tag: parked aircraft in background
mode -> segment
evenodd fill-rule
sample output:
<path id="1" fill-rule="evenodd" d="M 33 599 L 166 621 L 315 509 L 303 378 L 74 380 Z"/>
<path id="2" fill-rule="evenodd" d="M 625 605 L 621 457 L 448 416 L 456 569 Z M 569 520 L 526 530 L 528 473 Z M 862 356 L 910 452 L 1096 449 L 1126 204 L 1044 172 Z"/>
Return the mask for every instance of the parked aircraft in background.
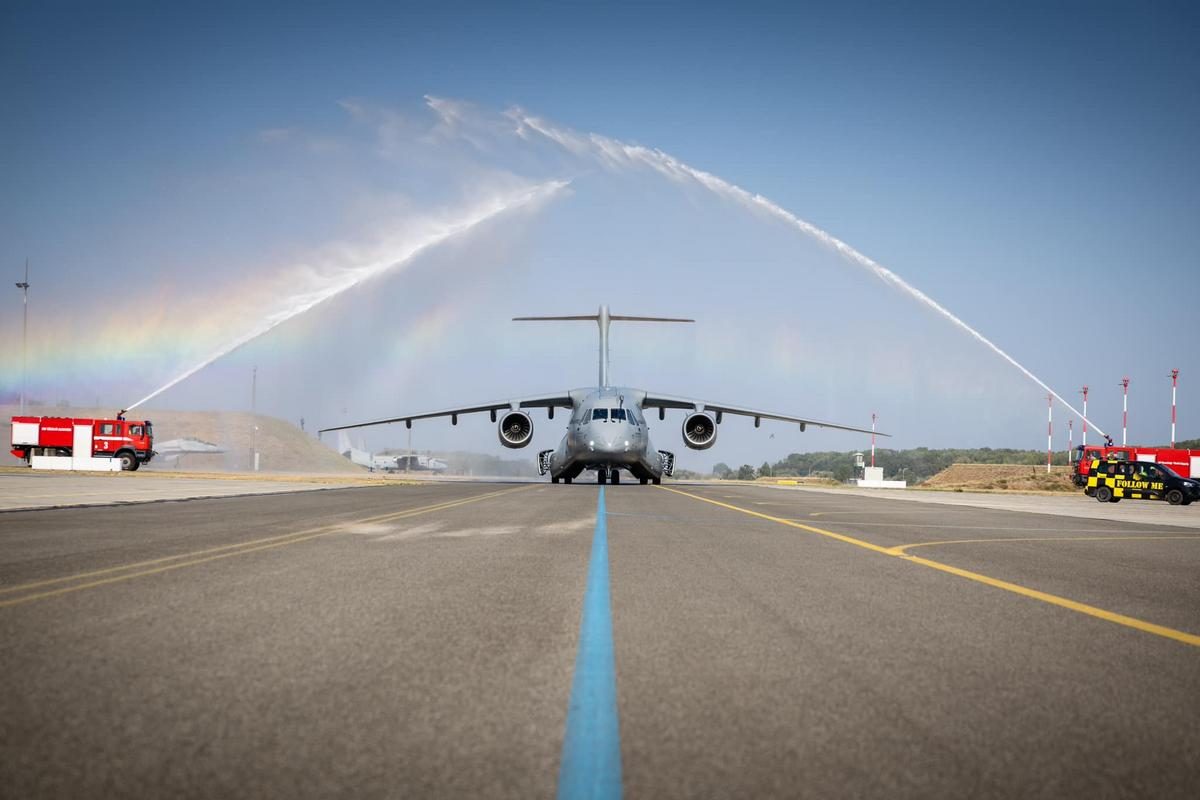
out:
<path id="1" fill-rule="evenodd" d="M 410 455 L 388 456 L 394 460 L 393 470 L 405 472 L 432 472 L 440 474 L 446 472 L 449 464 L 441 460 L 427 455 L 411 454 Z"/>
<path id="2" fill-rule="evenodd" d="M 442 473 L 448 469 L 448 465 L 442 460 L 425 455 L 417 455 L 373 454 L 364 449 L 353 447 L 347 434 L 343 431 L 339 435 L 339 452 L 354 463 L 373 471 L 377 470 L 390 472 L 399 471 L 418 472 L 418 471 Z"/>
<path id="3" fill-rule="evenodd" d="M 651 442 L 645 410 L 656 409 L 661 421 L 668 409 L 684 410 L 683 440 L 690 449 L 704 450 L 712 446 L 725 414 L 752 417 L 757 428 L 763 419 L 797 423 L 803 432 L 808 425 L 870 434 L 867 429 L 729 405 L 660 394 L 640 389 L 614 387 L 609 384 L 608 334 L 611 321 L 671 322 L 691 323 L 689 319 L 612 315 L 604 304 L 595 315 L 536 317 L 517 317 L 514 321 L 595 321 L 599 327 L 599 377 L 598 386 L 534 397 L 486 403 L 445 410 L 402 416 L 323 429 L 320 433 L 400 422 L 411 428 L 413 420 L 448 416 L 455 426 L 460 415 L 487 412 L 498 425 L 499 440 L 507 448 L 523 448 L 532 441 L 533 421 L 526 409 L 545 408 L 551 420 L 557 408 L 570 409 L 565 436 L 556 450 L 541 451 L 538 456 L 539 473 L 550 474 L 552 483 L 570 483 L 585 470 L 595 470 L 599 484 L 619 482 L 622 469 L 645 483 L 661 484 L 661 477 L 673 474 L 675 456 L 672 452 L 656 450 Z"/>
<path id="4" fill-rule="evenodd" d="M 155 450 L 156 458 L 163 462 L 169 462 L 173 460 L 177 465 L 180 461 L 186 455 L 209 454 L 221 454 L 227 451 L 215 444 L 192 438 L 181 438 L 156 443 Z"/>

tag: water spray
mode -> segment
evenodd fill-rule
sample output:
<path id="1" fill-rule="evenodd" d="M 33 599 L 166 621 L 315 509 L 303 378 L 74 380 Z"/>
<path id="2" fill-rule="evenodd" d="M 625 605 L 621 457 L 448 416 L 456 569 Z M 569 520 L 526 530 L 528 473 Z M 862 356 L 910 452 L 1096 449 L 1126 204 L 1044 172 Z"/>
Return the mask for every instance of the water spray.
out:
<path id="1" fill-rule="evenodd" d="M 852 263 L 865 269 L 886 283 L 900 290 L 935 312 L 991 350 L 1052 396 L 1073 413 L 1087 421 L 1086 414 L 1081 413 L 1048 385 L 997 345 L 940 304 L 893 272 L 826 231 L 802 219 L 762 195 L 752 193 L 713 174 L 695 168 L 660 150 L 629 144 L 597 134 L 584 134 L 556 127 L 519 109 L 511 109 L 506 115 L 516 124 L 516 134 L 524 139 L 537 134 L 576 155 L 590 158 L 613 170 L 646 167 L 676 182 L 691 181 L 724 198 L 750 209 L 778 219 L 808 235 Z M 443 116 L 449 114 L 447 101 L 427 97 L 430 107 Z M 1105 432 L 1092 422 L 1092 427 L 1103 436 Z"/>
<path id="2" fill-rule="evenodd" d="M 142 398 L 127 406 L 126 411 L 130 411 L 195 374 L 217 360 L 265 334 L 281 324 L 332 298 L 372 277 L 410 263 L 423 253 L 448 240 L 468 232 L 485 222 L 502 214 L 549 198 L 568 185 L 569 181 L 553 180 L 499 197 L 485 205 L 472 209 L 458 218 L 437 225 L 415 241 L 407 243 L 399 252 L 389 253 L 386 258 L 340 270 L 324 279 L 316 288 L 296 293 L 284 300 L 279 309 L 267 315 L 241 334 L 227 342 L 210 355 Z"/>

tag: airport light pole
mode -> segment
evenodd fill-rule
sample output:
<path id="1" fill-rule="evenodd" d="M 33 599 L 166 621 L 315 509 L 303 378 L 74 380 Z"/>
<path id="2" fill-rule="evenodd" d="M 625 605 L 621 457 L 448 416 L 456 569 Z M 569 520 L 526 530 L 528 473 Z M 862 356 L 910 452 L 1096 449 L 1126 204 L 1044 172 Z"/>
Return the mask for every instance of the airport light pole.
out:
<path id="1" fill-rule="evenodd" d="M 1127 404 L 1128 388 L 1130 381 L 1129 377 L 1124 377 L 1120 383 L 1123 389 L 1123 409 L 1122 432 L 1122 446 L 1127 446 Z"/>
<path id="2" fill-rule="evenodd" d="M 1171 428 L 1171 445 L 1173 449 L 1176 445 L 1176 400 L 1177 382 L 1179 371 L 1178 369 L 1172 369 L 1170 375 L 1172 382 Z"/>
<path id="3" fill-rule="evenodd" d="M 256 398 L 257 366 L 252 367 L 252 391 L 251 395 L 252 417 L 252 436 L 251 459 L 251 470 L 257 472 L 259 463 L 257 447 L 257 436 L 258 428 L 256 412 Z"/>
<path id="4" fill-rule="evenodd" d="M 1053 397 L 1052 393 L 1047 395 L 1048 405 L 1048 438 L 1047 461 L 1047 473 L 1051 473 L 1052 451 L 1052 419 Z"/>
<path id="5" fill-rule="evenodd" d="M 871 467 L 875 468 L 875 453 L 876 431 L 876 423 L 877 415 L 873 411 L 872 416 L 872 432 L 871 455 Z"/>
<path id="6" fill-rule="evenodd" d="M 28 311 L 29 269 L 28 258 L 25 262 L 25 274 L 24 281 L 15 283 L 16 287 L 23 291 L 23 317 L 22 340 L 22 371 L 19 413 L 24 416 L 26 408 L 26 381 L 27 359 L 27 329 Z"/>
<path id="7" fill-rule="evenodd" d="M 1087 440 L 1087 403 L 1089 388 L 1086 384 L 1082 388 L 1081 393 L 1083 397 L 1083 418 L 1082 443 L 1086 448 Z"/>
<path id="8" fill-rule="evenodd" d="M 1067 451 L 1068 461 L 1070 461 L 1072 450 L 1073 452 L 1073 419 L 1068 419 L 1068 449 Z"/>

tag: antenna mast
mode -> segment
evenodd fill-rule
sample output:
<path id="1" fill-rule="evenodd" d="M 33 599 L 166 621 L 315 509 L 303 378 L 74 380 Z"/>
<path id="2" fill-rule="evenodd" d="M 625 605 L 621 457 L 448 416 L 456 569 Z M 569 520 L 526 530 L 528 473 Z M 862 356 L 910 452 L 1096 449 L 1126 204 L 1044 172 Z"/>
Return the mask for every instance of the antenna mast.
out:
<path id="1" fill-rule="evenodd" d="M 29 262 L 27 257 L 25 263 L 25 274 L 24 281 L 15 283 L 16 287 L 23 290 L 23 318 L 22 341 L 22 372 L 20 402 L 19 406 L 21 415 L 25 414 L 26 406 L 27 346 L 28 301 L 29 279 Z"/>

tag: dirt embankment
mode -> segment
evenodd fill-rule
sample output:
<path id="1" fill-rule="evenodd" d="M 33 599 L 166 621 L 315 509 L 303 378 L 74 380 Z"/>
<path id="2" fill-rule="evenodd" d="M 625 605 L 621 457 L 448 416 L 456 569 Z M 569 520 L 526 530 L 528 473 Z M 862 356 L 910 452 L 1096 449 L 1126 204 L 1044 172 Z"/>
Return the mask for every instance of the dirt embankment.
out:
<path id="1" fill-rule="evenodd" d="M 980 492 L 993 491 L 1048 492 L 1073 492 L 1080 491 L 1070 482 L 1071 471 L 1069 467 L 1055 465 L 1048 474 L 1045 466 L 981 464 L 954 464 L 921 484 L 919 488 L 946 491 Z"/>
<path id="2" fill-rule="evenodd" d="M 292 472 L 366 474 L 366 470 L 352 463 L 328 446 L 289 422 L 268 416 L 236 412 L 169 411 L 140 408 L 128 415 L 129 419 L 150 419 L 153 423 L 156 446 L 175 439 L 193 439 L 216 445 L 226 452 L 185 454 L 177 458 L 158 458 L 142 469 L 196 472 L 225 472 L 248 471 L 252 468 L 252 449 L 258 449 L 260 470 L 268 472 Z M 35 407 L 28 410 L 29 415 L 83 418 L 112 418 L 115 409 Z M 0 440 L 4 445 L 0 465 L 16 465 L 22 463 L 7 453 L 11 437 L 11 417 L 17 414 L 16 406 L 2 406 L 0 410 Z"/>

